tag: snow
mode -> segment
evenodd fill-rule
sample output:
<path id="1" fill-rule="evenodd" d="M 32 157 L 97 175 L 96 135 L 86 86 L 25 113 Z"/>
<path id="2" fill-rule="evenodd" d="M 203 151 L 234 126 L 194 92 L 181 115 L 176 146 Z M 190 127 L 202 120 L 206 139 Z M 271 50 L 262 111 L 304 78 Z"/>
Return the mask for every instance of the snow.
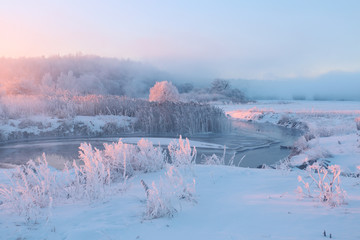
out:
<path id="1" fill-rule="evenodd" d="M 49 136 L 56 137 L 58 133 L 62 136 L 70 136 L 82 134 L 91 135 L 98 135 L 106 131 L 107 124 L 112 124 L 118 128 L 124 129 L 123 132 L 130 128 L 135 119 L 130 117 L 115 115 L 80 116 L 71 117 L 62 119 L 60 118 L 45 116 L 43 116 L 32 116 L 24 118 L 12 119 L 6 119 L 0 120 L 0 133 L 3 141 L 25 138 L 31 135 L 34 137 Z"/>
<path id="2" fill-rule="evenodd" d="M 352 173 L 356 172 L 357 166 L 360 166 L 360 143 L 359 141 L 360 137 L 356 134 L 349 134 L 347 135 L 340 135 L 328 137 L 323 137 L 314 139 L 308 142 L 309 146 L 308 149 L 306 149 L 299 155 L 292 157 L 292 161 L 294 165 L 298 165 L 302 163 L 304 159 L 315 159 L 318 157 L 322 159 L 326 159 L 330 161 L 331 165 L 335 164 L 341 166 L 342 172 Z"/>
<path id="3" fill-rule="evenodd" d="M 267 100 L 262 100 L 260 101 L 252 102 L 245 104 L 236 104 L 220 105 L 226 112 L 233 110 L 248 110 L 254 108 L 260 109 L 268 111 L 281 112 L 307 113 L 312 112 L 332 112 L 347 113 L 351 114 L 355 113 L 360 115 L 360 102 L 356 101 L 289 101 Z"/>
<path id="4" fill-rule="evenodd" d="M 260 122 L 267 122 L 275 124 L 278 124 L 281 119 L 288 118 L 291 120 L 305 123 L 308 128 L 316 133 L 331 134 L 342 133 L 352 133 L 356 128 L 355 119 L 360 116 L 360 102 L 343 101 L 345 102 L 327 101 L 322 102 L 318 101 L 260 101 L 255 103 L 228 105 L 219 105 L 227 114 L 236 119 L 245 120 L 252 120 Z"/>
<path id="5" fill-rule="evenodd" d="M 128 127 L 133 120 L 134 119 L 126 116 L 116 115 L 98 115 L 96 116 L 75 116 L 72 122 L 76 122 L 81 123 L 87 126 L 94 132 L 101 132 L 102 130 L 101 128 L 105 126 L 108 123 L 115 123 L 120 127 Z"/>
<path id="6" fill-rule="evenodd" d="M 219 105 L 228 115 L 235 119 L 246 121 L 267 122 L 284 126 L 286 127 L 303 129 L 306 133 L 314 135 L 315 138 L 307 142 L 304 150 L 298 155 L 292 157 L 290 162 L 294 165 L 300 165 L 308 160 L 313 160 L 320 159 L 329 161 L 332 164 L 340 165 L 343 172 L 354 173 L 356 170 L 356 166 L 360 165 L 360 134 L 356 127 L 356 120 L 360 115 L 360 102 L 351 102 L 346 101 L 342 102 L 330 101 L 260 101 L 255 103 L 232 105 Z"/>
<path id="7" fill-rule="evenodd" d="M 249 169 L 220 166 L 204 166 L 196 165 L 193 170 L 196 178 L 197 203 L 182 202 L 181 206 L 176 206 L 178 211 L 173 218 L 162 218 L 150 220 L 144 220 L 143 215 L 146 197 L 140 182 L 141 178 L 147 182 L 158 181 L 163 172 L 139 175 L 129 180 L 128 187 L 125 192 L 116 194 L 102 201 L 90 203 L 78 203 L 60 206 L 53 209 L 50 219 L 40 224 L 28 225 L 20 223 L 18 217 L 6 215 L 3 211 L 0 215 L 0 233 L 3 239 L 137 239 L 269 239 L 324 239 L 323 234 L 324 230 L 335 239 L 358 239 L 360 235 L 358 224 L 360 217 L 360 188 L 355 178 L 343 178 L 343 187 L 348 192 L 347 205 L 333 208 L 310 199 L 299 199 L 295 191 L 298 185 L 297 178 L 299 174 L 304 176 L 304 171 L 283 172 L 275 170 L 257 169 Z"/>
<path id="8" fill-rule="evenodd" d="M 296 189 L 302 184 L 298 182 L 298 175 L 307 182 L 311 182 L 307 172 L 296 168 L 289 170 L 261 169 L 252 169 L 224 166 L 193 165 L 189 173 L 194 177 L 196 184 L 195 201 L 179 201 L 173 204 L 177 211 L 173 218 L 164 217 L 147 220 L 144 214 L 146 210 L 146 194 L 140 181 L 158 184 L 164 179 L 165 170 L 149 173 L 137 174 L 128 179 L 124 189 L 114 184 L 112 193 L 99 200 L 90 201 L 86 199 L 54 205 L 45 219 L 41 219 L 36 223 L 26 223 L 22 217 L 14 215 L 7 209 L 2 208 L 0 214 L 0 235 L 2 239 L 180 239 L 302 239 L 324 239 L 324 231 L 334 239 L 360 239 L 360 231 L 358 224 L 360 217 L 360 177 L 340 176 L 342 189 L 346 191 L 345 204 L 336 207 L 332 207 L 316 198 L 302 197 Z M 360 162 L 360 139 L 359 132 L 356 128 L 355 120 L 360 114 L 359 102 L 315 102 L 297 101 L 291 102 L 261 101 L 261 102 L 239 105 L 221 105 L 228 115 L 243 121 L 268 122 L 294 128 L 301 128 L 308 134 L 313 134 L 315 138 L 307 141 L 303 139 L 294 145 L 302 146 L 300 154 L 291 157 L 291 164 L 298 165 L 309 159 L 326 160 L 341 167 L 343 172 L 358 174 Z M 2 169 L 0 176 L 0 183 L 8 185 L 12 169 Z M 190 145 L 198 147 L 219 148 L 223 146 L 194 141 L 190 141 Z M 164 145 L 168 144 L 174 139 L 168 138 L 151 138 L 152 143 Z M 94 126 L 105 120 L 96 121 L 80 116 L 81 121 Z M 140 138 L 124 138 L 123 143 L 136 143 Z"/>

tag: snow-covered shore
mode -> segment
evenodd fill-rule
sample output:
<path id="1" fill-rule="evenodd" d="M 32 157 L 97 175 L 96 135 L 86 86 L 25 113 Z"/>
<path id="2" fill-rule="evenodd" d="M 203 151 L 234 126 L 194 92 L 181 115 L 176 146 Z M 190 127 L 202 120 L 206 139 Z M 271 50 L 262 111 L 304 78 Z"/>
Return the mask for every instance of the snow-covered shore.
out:
<path id="1" fill-rule="evenodd" d="M 61 118 L 45 116 L 31 116 L 24 118 L 0 120 L 0 141 L 6 142 L 7 141 L 50 137 L 54 138 L 59 137 L 90 136 L 94 137 L 99 136 L 110 136 L 122 133 L 132 132 L 133 124 L 136 118 L 114 115 L 98 115 L 96 116 L 78 116 L 65 118 Z"/>
<path id="2" fill-rule="evenodd" d="M 354 173 L 360 164 L 360 141 L 359 130 L 357 130 L 356 119 L 360 118 L 360 102 L 341 102 L 331 101 L 327 102 L 315 101 L 259 101 L 259 102 L 237 105 L 219 105 L 232 118 L 244 121 L 254 121 L 262 123 L 267 122 L 291 128 L 297 128 L 302 129 L 306 132 L 306 136 L 301 138 L 294 146 L 296 149 L 294 156 L 291 157 L 291 164 L 298 166 L 309 161 L 320 160 L 328 161 L 332 164 L 340 165 L 343 171 Z"/>
<path id="3" fill-rule="evenodd" d="M 347 205 L 332 208 L 311 198 L 300 199 L 295 189 L 299 186 L 297 175 L 307 176 L 304 171 L 298 170 L 290 172 L 262 169 L 248 169 L 233 167 L 196 165 L 193 169 L 196 181 L 196 202 L 184 202 L 175 206 L 178 211 L 173 218 L 166 217 L 150 220 L 144 220 L 146 196 L 140 182 L 141 178 L 148 182 L 158 182 L 164 171 L 139 175 L 129 180 L 128 187 L 125 192 L 115 194 L 103 201 L 59 206 L 53 209 L 50 218 L 46 221 L 32 225 L 23 224 L 19 217 L 7 215 L 4 211 L 0 215 L 0 233 L 3 239 L 133 239 L 263 239 L 324 239 L 323 232 L 326 231 L 327 239 L 331 233 L 333 239 L 359 239 L 360 235 L 358 224 L 360 217 L 360 188 L 358 184 L 359 180 L 355 178 L 342 178 L 342 186 L 347 192 Z"/>

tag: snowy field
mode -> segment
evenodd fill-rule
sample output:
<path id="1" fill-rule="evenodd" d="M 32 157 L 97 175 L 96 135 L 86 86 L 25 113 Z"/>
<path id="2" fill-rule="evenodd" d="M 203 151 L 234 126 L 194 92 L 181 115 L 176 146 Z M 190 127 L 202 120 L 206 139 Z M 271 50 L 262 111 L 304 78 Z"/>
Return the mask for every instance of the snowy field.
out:
<path id="1" fill-rule="evenodd" d="M 360 217 L 360 187 L 359 168 L 360 162 L 359 131 L 356 126 L 356 120 L 360 115 L 358 102 L 280 102 L 273 101 L 238 105 L 220 106 L 232 117 L 244 121 L 268 122 L 284 126 L 303 129 L 305 135 L 295 143 L 289 163 L 284 163 L 276 169 L 252 169 L 215 165 L 193 165 L 194 153 L 188 142 L 164 139 L 161 145 L 169 144 L 172 165 L 164 164 L 160 150 L 145 141 L 139 141 L 137 146 L 118 143 L 111 144 L 102 152 L 95 151 L 83 144 L 81 158 L 85 163 L 85 167 L 75 165 L 75 170 L 60 172 L 50 167 L 21 169 L 2 169 L 0 181 L 10 186 L 0 188 L 11 193 L 11 201 L 1 200 L 0 233 L 1 239 L 267 239 L 320 239 L 329 238 L 338 239 L 360 239 L 358 224 Z M 304 171 L 293 166 L 316 162 L 314 168 Z M 339 166 L 326 168 L 319 162 Z M 7 178 L 16 172 L 12 184 Z M 21 200 L 25 194 L 31 195 L 31 199 Z M 138 139 L 129 139 L 127 143 L 136 143 Z M 52 193 L 50 186 L 57 190 Z M 113 159 L 118 165 L 108 161 Z M 201 146 L 193 141 L 192 145 Z M 50 185 L 46 179 L 52 179 Z M 156 140 L 151 139 L 156 147 Z M 24 211 L 17 211 L 16 206 Z"/>
<path id="2" fill-rule="evenodd" d="M 140 182 L 141 178 L 149 182 L 154 181 L 159 182 L 159 176 L 164 176 L 163 172 L 140 175 L 131 179 L 125 192 L 112 195 L 104 200 L 91 203 L 79 203 L 60 206 L 54 208 L 49 220 L 33 225 L 27 225 L 21 222 L 16 216 L 7 215 L 2 211 L 1 218 L 0 233 L 3 239 L 177 239 L 305 239 L 324 239 L 323 235 L 324 229 L 328 237 L 331 233 L 333 239 L 360 239 L 360 230 L 357 225 L 360 218 L 360 190 L 359 179 L 349 178 L 343 178 L 343 186 L 348 192 L 347 205 L 332 208 L 313 199 L 300 199 L 296 191 L 298 184 L 297 175 L 306 175 L 303 171 L 298 170 L 291 172 L 257 169 L 245 169 L 233 167 L 213 166 L 194 166 L 194 172 L 196 183 L 196 202 L 182 202 L 175 205 L 178 211 L 172 218 L 166 217 L 149 220 L 144 219 L 146 196 Z"/>

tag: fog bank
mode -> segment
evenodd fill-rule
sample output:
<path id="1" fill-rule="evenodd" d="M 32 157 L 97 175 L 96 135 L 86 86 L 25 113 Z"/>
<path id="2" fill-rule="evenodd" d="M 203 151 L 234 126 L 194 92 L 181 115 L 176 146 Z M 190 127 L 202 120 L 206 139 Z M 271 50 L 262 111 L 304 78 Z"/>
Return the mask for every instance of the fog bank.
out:
<path id="1" fill-rule="evenodd" d="M 233 80 L 231 81 L 233 85 L 243 90 L 247 96 L 253 99 L 281 99 L 288 100 L 292 99 L 297 100 L 353 100 L 360 101 L 360 73 L 358 72 L 353 73 L 341 72 L 332 72 L 315 78 L 309 79 L 272 80 Z"/>

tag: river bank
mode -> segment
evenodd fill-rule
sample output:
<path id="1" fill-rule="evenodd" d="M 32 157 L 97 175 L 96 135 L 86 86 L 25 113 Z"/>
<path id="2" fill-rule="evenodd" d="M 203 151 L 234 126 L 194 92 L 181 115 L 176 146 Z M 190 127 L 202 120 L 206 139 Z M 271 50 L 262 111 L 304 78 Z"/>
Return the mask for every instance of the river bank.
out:
<path id="1" fill-rule="evenodd" d="M 349 173 L 356 173 L 359 165 L 360 153 L 360 140 L 359 131 L 357 128 L 357 120 L 360 116 L 360 102 L 351 102 L 343 101 L 339 102 L 333 101 L 261 101 L 254 103 L 235 105 L 219 105 L 231 118 L 241 121 L 250 122 L 269 123 L 294 129 L 300 129 L 304 131 L 304 136 L 298 139 L 292 147 L 293 149 L 290 159 L 290 166 L 305 166 L 310 163 L 315 161 L 322 162 L 327 165 L 335 164 L 340 166 L 343 171 Z"/>

